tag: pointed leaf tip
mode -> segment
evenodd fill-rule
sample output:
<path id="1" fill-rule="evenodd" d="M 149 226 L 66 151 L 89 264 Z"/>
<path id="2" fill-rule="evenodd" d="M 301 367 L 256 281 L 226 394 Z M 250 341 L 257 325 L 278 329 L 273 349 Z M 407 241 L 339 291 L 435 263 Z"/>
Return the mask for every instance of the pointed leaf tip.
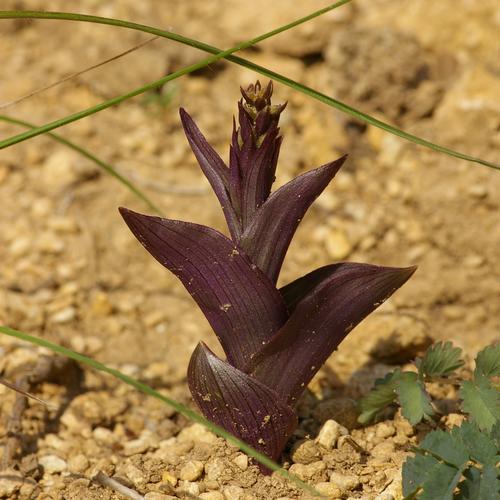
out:
<path id="1" fill-rule="evenodd" d="M 239 236 L 241 233 L 240 223 L 231 203 L 229 195 L 229 170 L 221 158 L 208 142 L 197 126 L 194 121 L 184 108 L 180 108 L 179 113 L 184 130 L 190 146 L 204 174 L 210 183 L 222 207 L 231 234 L 234 238 Z"/>
<path id="2" fill-rule="evenodd" d="M 299 224 L 309 207 L 328 185 L 346 160 L 347 155 L 332 162 L 298 176 L 274 192 L 267 200 L 255 213 L 250 225 L 244 230 L 239 243 L 252 260 L 272 281 L 276 283 L 282 264 L 291 241 Z"/>
<path id="3" fill-rule="evenodd" d="M 230 363 L 241 368 L 249 362 L 251 355 L 258 351 L 286 321 L 286 308 L 279 292 L 267 278 L 231 240 L 212 228 L 192 223 L 141 214 L 121 207 L 120 212 L 131 231 L 153 257 L 179 278 L 205 315 L 218 337 Z"/>
<path id="4" fill-rule="evenodd" d="M 200 342 L 193 353 L 188 368 L 188 384 L 193 397 L 204 415 L 210 420 L 223 427 L 230 432 L 274 460 L 278 460 L 287 441 L 297 425 L 297 418 L 293 410 L 280 399 L 275 391 L 215 356 L 205 344 Z M 270 472 L 260 466 L 263 472 Z"/>
<path id="5" fill-rule="evenodd" d="M 273 388 L 292 406 L 314 375 L 349 332 L 371 312 L 380 305 L 414 273 L 416 267 L 402 268 L 393 268 L 353 263 L 339 263 L 321 268 L 299 279 L 303 286 L 297 288 L 305 291 L 305 295 L 297 301 L 288 321 L 281 329 L 253 358 L 246 371 Z M 309 287 L 308 280 L 312 275 L 313 284 Z"/>

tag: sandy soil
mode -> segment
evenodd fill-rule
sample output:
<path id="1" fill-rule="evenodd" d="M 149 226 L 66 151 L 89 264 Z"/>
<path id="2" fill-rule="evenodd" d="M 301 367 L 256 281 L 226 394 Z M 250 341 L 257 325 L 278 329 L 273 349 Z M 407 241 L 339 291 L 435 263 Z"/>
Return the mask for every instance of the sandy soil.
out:
<path id="1" fill-rule="evenodd" d="M 414 358 L 433 339 L 450 339 L 471 357 L 484 345 L 500 339 L 500 275 L 499 172 L 418 148 L 277 84 L 274 100 L 290 102 L 281 124 L 285 138 L 277 178 L 277 186 L 299 173 L 350 152 L 348 163 L 306 217 L 288 254 L 280 280 L 283 284 L 318 266 L 341 259 L 398 266 L 418 264 L 419 269 L 410 282 L 351 334 L 315 379 L 300 405 L 301 423 L 281 463 L 332 498 L 400 499 L 400 469 L 410 443 L 415 443 L 426 427 L 414 429 L 398 414 L 365 429 L 356 428 L 355 399 L 370 389 L 375 377 Z M 218 351 L 214 334 L 181 284 L 144 252 L 117 215 L 120 204 L 146 213 L 148 207 L 91 162 L 46 136 L 0 151 L 0 322 L 80 351 L 135 376 L 181 402 L 192 405 L 185 378 L 188 358 L 199 339 Z M 499 163 L 500 138 L 500 20 L 496 0 L 401 0 L 359 1 L 260 45 L 247 57 L 429 140 Z M 90 479 L 99 471 L 117 478 L 149 500 L 177 498 L 230 499 L 307 498 L 297 489 L 277 477 L 263 477 L 244 455 L 163 405 L 101 374 L 67 365 L 37 388 L 37 395 L 53 403 L 51 410 L 31 401 L 22 418 L 23 447 L 0 478 L 0 498 L 109 499 L 123 497 Z M 226 157 L 239 88 L 256 78 L 250 71 L 223 62 L 165 87 L 57 131 L 95 154 L 138 183 L 168 216 L 209 225 L 225 231 L 222 213 L 187 146 L 178 117 L 179 105 L 190 111 L 214 146 Z M 304 0 L 291 10 L 287 1 L 174 0 L 169 2 L 26 0 L 3 0 L 1 8 L 68 10 L 121 18 L 164 27 L 225 48 L 324 6 L 327 2 Z M 6 102 L 127 49 L 148 37 L 141 33 L 82 23 L 0 21 L 1 81 L 0 102 Z M 110 98 L 205 57 L 201 52 L 159 39 L 128 56 L 0 112 L 40 125 Z M 0 336 L 0 368 L 10 381 L 28 372 L 46 352 Z M 347 433 L 367 452 L 360 454 L 345 437 L 320 443 L 314 440 L 325 421 L 337 421 L 337 436 Z M 1 386 L 0 432 L 3 449 L 15 394 Z M 22 129 L 0 122 L 2 139 Z"/>

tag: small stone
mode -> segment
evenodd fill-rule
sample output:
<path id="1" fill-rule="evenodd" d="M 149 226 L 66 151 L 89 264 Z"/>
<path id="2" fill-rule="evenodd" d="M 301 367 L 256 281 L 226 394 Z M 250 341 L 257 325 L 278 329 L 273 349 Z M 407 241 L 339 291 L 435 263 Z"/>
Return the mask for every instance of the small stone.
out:
<path id="1" fill-rule="evenodd" d="M 322 461 L 317 461 L 307 465 L 301 464 L 294 464 L 289 468 L 290 473 L 297 475 L 300 479 L 305 480 L 312 478 L 314 475 L 323 471 L 326 469 L 326 464 Z"/>
<path id="2" fill-rule="evenodd" d="M 484 185 L 478 184 L 474 184 L 469 186 L 467 190 L 470 195 L 475 198 L 481 199 L 486 197 L 488 194 L 488 190 L 486 186 Z"/>
<path id="3" fill-rule="evenodd" d="M 396 430 L 393 424 L 388 422 L 382 422 L 378 424 L 377 424 L 375 433 L 378 438 L 382 438 L 384 439 L 393 436 L 396 432 Z"/>
<path id="4" fill-rule="evenodd" d="M 319 451 L 316 445 L 313 441 L 306 439 L 297 442 L 292 448 L 291 452 L 291 456 L 292 460 L 296 463 L 304 464 L 308 464 L 318 460 L 319 456 L 320 456 Z"/>
<path id="5" fill-rule="evenodd" d="M 224 495 L 218 491 L 212 491 L 208 492 L 202 493 L 199 496 L 200 499 L 205 500 L 224 500 Z"/>
<path id="6" fill-rule="evenodd" d="M 123 447 L 123 451 L 125 456 L 131 456 L 137 454 L 142 454 L 146 452 L 150 446 L 150 440 L 141 438 L 139 438 L 125 443 Z"/>
<path id="7" fill-rule="evenodd" d="M 180 479 L 188 481 L 194 481 L 198 480 L 201 476 L 204 470 L 204 466 L 203 462 L 197 460 L 193 460 L 188 462 L 180 469 Z"/>
<path id="8" fill-rule="evenodd" d="M 61 458 L 55 455 L 46 455 L 39 458 L 39 464 L 44 468 L 45 472 L 51 474 L 63 472 L 67 469 L 67 462 Z"/>
<path id="9" fill-rule="evenodd" d="M 325 247 L 328 254 L 332 259 L 337 260 L 341 260 L 345 258 L 350 254 L 352 250 L 352 246 L 345 232 L 339 229 L 332 229 L 329 234 L 325 240 Z"/>
<path id="10" fill-rule="evenodd" d="M 335 484 L 328 482 L 320 482 L 316 484 L 315 483 L 314 487 L 319 493 L 331 499 L 335 499 L 341 496 L 341 491 Z"/>
<path id="11" fill-rule="evenodd" d="M 168 471 L 164 471 L 162 475 L 162 481 L 163 483 L 167 483 L 172 486 L 175 487 L 177 484 L 178 479 L 172 474 Z"/>
<path id="12" fill-rule="evenodd" d="M 78 473 L 76 474 L 82 473 L 90 466 L 89 462 L 86 456 L 82 454 L 78 454 L 70 457 L 68 461 L 68 470 L 73 473 Z"/>
<path id="13" fill-rule="evenodd" d="M 18 237 L 10 244 L 9 249 L 9 253 L 14 257 L 22 257 L 28 253 L 32 246 L 32 239 L 25 237 Z"/>
<path id="14" fill-rule="evenodd" d="M 49 229 L 51 229 L 57 233 L 76 233 L 78 230 L 78 226 L 75 220 L 69 217 L 57 216 L 52 216 L 48 221 L 47 225 Z"/>
<path id="15" fill-rule="evenodd" d="M 51 320 L 55 323 L 61 324 L 66 323 L 68 323 L 74 320 L 76 316 L 76 311 L 74 307 L 70 306 L 65 308 L 64 308 L 57 312 L 51 316 Z"/>
<path id="16" fill-rule="evenodd" d="M 145 500 L 178 500 L 178 497 L 157 492 L 149 492 L 144 495 Z"/>
<path id="17" fill-rule="evenodd" d="M 205 464 L 205 471 L 208 480 L 217 480 L 224 472 L 226 468 L 225 464 L 223 460 L 219 458 L 216 458 Z"/>
<path id="18" fill-rule="evenodd" d="M 485 262 L 485 258 L 482 256 L 478 254 L 470 254 L 463 259 L 463 265 L 470 268 L 477 268 L 482 266 Z"/>
<path id="19" fill-rule="evenodd" d="M 243 471 L 247 470 L 248 466 L 248 456 L 242 453 L 233 459 L 233 462 Z"/>
<path id="20" fill-rule="evenodd" d="M 39 250 L 44 253 L 51 254 L 59 254 L 64 251 L 65 245 L 63 241 L 55 236 L 55 234 L 51 232 L 45 232 L 40 234 L 37 240 L 36 245 Z"/>
<path id="21" fill-rule="evenodd" d="M 330 477 L 330 482 L 334 484 L 336 487 L 340 489 L 342 495 L 346 494 L 346 493 L 355 489 L 360 485 L 360 481 L 358 477 L 354 475 L 350 474 L 345 474 L 334 472 L 333 471 Z"/>
<path id="22" fill-rule="evenodd" d="M 14 498 L 14 494 L 19 491 L 24 481 L 23 477 L 18 474 L 20 473 L 15 471 L 9 470 L 10 471 L 4 470 L 0 479 L 0 498 Z"/>
<path id="23" fill-rule="evenodd" d="M 182 430 L 176 438 L 180 441 L 186 441 L 201 442 L 210 444 L 214 443 L 217 439 L 216 435 L 209 431 L 201 424 L 196 423 Z"/>
<path id="24" fill-rule="evenodd" d="M 225 500 L 241 500 L 244 494 L 245 493 L 243 488 L 236 486 L 228 486 L 224 488 L 223 493 Z"/>
<path id="25" fill-rule="evenodd" d="M 391 441 L 383 441 L 375 446 L 370 453 L 373 457 L 389 461 L 391 460 L 391 456 L 393 455 L 395 450 L 395 444 Z"/>
<path id="26" fill-rule="evenodd" d="M 178 489 L 177 487 L 176 492 L 189 497 L 190 496 L 199 497 L 197 496 L 201 493 L 200 492 L 199 484 L 195 482 L 185 481 L 181 481 L 179 484 Z"/>
<path id="27" fill-rule="evenodd" d="M 338 440 L 341 435 L 348 435 L 348 430 L 337 422 L 335 420 L 329 419 L 323 425 L 315 441 L 320 445 L 329 450 L 333 449 L 336 445 Z"/>
<path id="28" fill-rule="evenodd" d="M 146 473 L 134 465 L 128 462 L 123 469 L 126 476 L 135 486 L 145 485 L 148 479 Z"/>

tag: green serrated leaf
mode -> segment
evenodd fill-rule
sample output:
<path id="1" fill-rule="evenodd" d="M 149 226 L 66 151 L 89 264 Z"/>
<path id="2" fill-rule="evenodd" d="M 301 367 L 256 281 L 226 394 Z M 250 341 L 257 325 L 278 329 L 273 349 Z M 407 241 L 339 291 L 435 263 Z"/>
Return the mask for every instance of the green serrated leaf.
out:
<path id="1" fill-rule="evenodd" d="M 427 393 L 423 384 L 419 379 L 417 374 L 412 372 L 403 372 L 399 378 L 395 381 L 396 385 L 396 390 L 402 409 L 403 416 L 408 419 L 411 424 L 415 425 L 424 418 L 430 418 L 434 413 Z"/>
<path id="2" fill-rule="evenodd" d="M 475 423 L 471 422 L 465 422 L 459 427 L 454 427 L 450 432 L 454 439 L 461 441 L 467 450 L 471 458 L 477 462 L 483 464 L 495 464 L 497 460 L 498 447 L 492 439 L 491 436 L 481 431 Z"/>
<path id="3" fill-rule="evenodd" d="M 475 377 L 479 374 L 489 378 L 495 376 L 500 376 L 500 344 L 488 346 L 477 354 L 476 360 Z"/>
<path id="4" fill-rule="evenodd" d="M 425 455 L 417 454 L 413 457 L 408 458 L 403 467 L 403 493 L 406 497 L 410 495 L 420 488 L 423 490 L 418 496 L 419 500 L 451 500 L 453 497 L 453 492 L 460 479 L 461 471 L 454 467 L 441 462 L 431 455 Z"/>
<path id="5" fill-rule="evenodd" d="M 427 350 L 424 356 L 417 364 L 419 371 L 420 377 L 440 377 L 449 375 L 462 366 L 465 362 L 461 359 L 462 349 L 453 346 L 451 342 L 438 342 L 427 349 Z"/>
<path id="6" fill-rule="evenodd" d="M 422 442 L 419 448 L 421 451 L 429 453 L 441 461 L 454 466 L 459 469 L 463 468 L 469 459 L 469 453 L 463 442 L 451 433 L 440 430 L 436 430 L 429 433 Z"/>
<path id="7" fill-rule="evenodd" d="M 495 445 L 497 450 L 497 453 L 500 454 L 500 421 L 498 421 L 493 427 L 490 432 L 489 435 L 490 438 Z"/>
<path id="8" fill-rule="evenodd" d="M 399 370 L 389 373 L 382 379 L 377 379 L 371 392 L 361 399 L 359 406 L 360 412 L 361 412 L 358 418 L 358 422 L 362 424 L 366 424 L 372 421 L 379 413 L 396 400 L 397 396 L 396 391 L 397 381 L 403 373 Z"/>
<path id="9" fill-rule="evenodd" d="M 464 472 L 465 480 L 459 484 L 459 494 L 456 496 L 457 500 L 497 500 L 500 496 L 500 482 L 498 479 L 498 473 L 496 469 L 493 465 L 488 465 L 481 470 L 475 467 L 471 467 Z"/>
<path id="10" fill-rule="evenodd" d="M 487 378 L 482 375 L 476 375 L 474 381 L 464 381 L 460 389 L 459 394 L 462 400 L 462 408 L 465 412 L 470 414 L 471 418 L 476 422 L 480 429 L 485 429 L 490 431 L 497 422 L 500 421 L 500 394 L 492 387 Z"/>

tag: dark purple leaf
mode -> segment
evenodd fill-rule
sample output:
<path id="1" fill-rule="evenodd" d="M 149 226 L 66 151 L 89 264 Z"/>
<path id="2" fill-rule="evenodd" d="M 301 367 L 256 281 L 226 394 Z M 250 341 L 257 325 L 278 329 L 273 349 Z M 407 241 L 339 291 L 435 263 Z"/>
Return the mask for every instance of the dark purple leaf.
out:
<path id="1" fill-rule="evenodd" d="M 303 174 L 292 180 L 273 193 L 269 198 L 256 212 L 251 223 L 244 231 L 240 241 L 240 245 L 255 264 L 269 277 L 272 282 L 276 283 L 280 269 L 292 238 L 302 218 L 309 207 L 329 183 L 345 161 L 346 155 L 338 160 Z"/>
<path id="2" fill-rule="evenodd" d="M 153 256 L 179 278 L 202 310 L 218 337 L 230 363 L 238 367 L 245 366 L 253 353 L 257 352 L 285 322 L 287 317 L 286 308 L 279 292 L 267 278 L 232 241 L 214 229 L 201 225 L 139 214 L 123 208 L 119 209 L 127 224 L 136 237 Z"/>
<path id="3" fill-rule="evenodd" d="M 277 391 L 289 404 L 293 405 L 314 375 L 344 338 L 357 324 L 382 303 L 412 275 L 416 268 L 394 268 L 352 263 L 340 263 L 325 267 L 325 276 L 296 306 L 288 321 L 266 346 L 256 355 L 245 371 Z"/>
<path id="4" fill-rule="evenodd" d="M 192 150 L 196 157 L 201 168 L 211 185 L 222 207 L 231 235 L 236 239 L 241 233 L 241 225 L 231 203 L 229 195 L 229 170 L 215 150 L 211 147 L 190 116 L 183 108 L 180 108 L 180 115 L 183 127 L 187 138 Z"/>
<path id="5" fill-rule="evenodd" d="M 278 137 L 279 129 L 275 121 L 263 137 L 262 143 L 258 148 L 253 146 L 249 155 L 248 165 L 242 169 L 243 173 L 243 189 L 242 222 L 243 230 L 249 224 L 253 217 L 255 212 L 268 198 L 275 178 L 275 174 L 278 155 L 282 140 L 282 138 Z"/>
<path id="6" fill-rule="evenodd" d="M 188 369 L 188 384 L 193 397 L 205 416 L 275 461 L 279 458 L 285 444 L 297 425 L 297 418 L 293 410 L 278 398 L 277 392 L 216 357 L 204 344 L 200 343 L 192 354 Z"/>

